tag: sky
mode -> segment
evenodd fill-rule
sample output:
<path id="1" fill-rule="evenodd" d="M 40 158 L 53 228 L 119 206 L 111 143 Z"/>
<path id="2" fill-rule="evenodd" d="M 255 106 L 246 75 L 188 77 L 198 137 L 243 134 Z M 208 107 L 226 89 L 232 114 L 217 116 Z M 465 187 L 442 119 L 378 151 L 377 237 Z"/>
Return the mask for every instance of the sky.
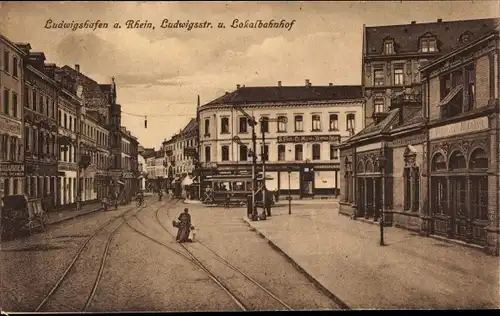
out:
<path id="1" fill-rule="evenodd" d="M 304 85 L 305 79 L 310 79 L 312 85 L 355 85 L 361 83 L 361 56 L 363 23 L 368 26 L 429 22 L 439 19 L 452 20 L 500 17 L 500 1 L 407 1 L 277 2 L 103 2 L 0 2 L 0 31 L 12 41 L 30 43 L 33 51 L 44 52 L 48 61 L 61 66 L 79 64 L 82 72 L 101 84 L 110 83 L 113 76 L 117 85 L 117 103 L 122 104 L 122 125 L 127 127 L 143 146 L 160 148 L 162 141 L 179 132 L 196 114 L 197 94 L 202 104 L 207 103 L 228 91 L 235 90 L 237 84 L 249 86 L 274 86 L 281 80 L 283 85 Z M 296 20 L 291 29 L 236 29 L 230 27 L 234 19 L 244 20 Z M 97 20 L 108 23 L 108 29 L 62 29 L 46 28 L 49 18 L 54 22 L 93 22 Z M 203 29 L 169 29 L 159 27 L 164 19 L 171 21 L 211 22 L 214 27 Z M 125 28 L 127 19 L 153 22 L 155 29 Z M 148 116 L 148 129 L 144 128 L 144 116 Z M 227 25 L 223 30 L 217 27 L 219 21 Z M 123 26 L 119 29 L 112 26 L 117 22 Z"/>

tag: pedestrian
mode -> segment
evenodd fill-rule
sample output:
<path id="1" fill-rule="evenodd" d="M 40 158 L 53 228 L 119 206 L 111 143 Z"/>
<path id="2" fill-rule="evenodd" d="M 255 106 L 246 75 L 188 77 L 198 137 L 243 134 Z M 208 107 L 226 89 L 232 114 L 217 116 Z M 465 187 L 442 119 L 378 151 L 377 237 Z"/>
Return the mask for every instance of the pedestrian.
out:
<path id="1" fill-rule="evenodd" d="M 178 231 L 176 239 L 179 243 L 187 242 L 190 241 L 189 237 L 191 229 L 191 216 L 190 216 L 188 208 L 185 208 L 183 213 L 180 214 L 178 218 L 179 222 L 178 227 Z"/>
<path id="2" fill-rule="evenodd" d="M 262 205 L 265 207 L 266 214 L 269 218 L 271 215 L 271 208 L 274 201 L 273 192 L 269 191 L 264 185 L 263 190 L 263 194 L 265 195 L 265 199 L 264 203 L 266 204 Z"/>

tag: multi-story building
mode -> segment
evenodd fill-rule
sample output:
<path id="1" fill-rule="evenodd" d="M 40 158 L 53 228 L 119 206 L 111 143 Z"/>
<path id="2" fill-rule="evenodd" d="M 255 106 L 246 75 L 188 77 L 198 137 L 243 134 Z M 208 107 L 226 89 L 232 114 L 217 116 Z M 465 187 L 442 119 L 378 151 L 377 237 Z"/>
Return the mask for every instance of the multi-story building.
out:
<path id="1" fill-rule="evenodd" d="M 453 240 L 458 240 L 484 248 L 486 252 L 498 255 L 499 251 L 499 126 L 499 106 L 498 101 L 499 79 L 499 60 L 498 19 L 440 22 L 421 26 L 414 24 L 402 26 L 381 27 L 376 37 L 380 42 L 366 42 L 368 48 L 383 44 L 384 32 L 400 35 L 392 38 L 394 45 L 402 55 L 420 54 L 423 48 L 431 41 L 434 52 L 441 52 L 420 67 L 419 79 L 424 84 L 416 89 L 407 89 L 391 98 L 391 106 L 373 115 L 374 121 L 359 133 L 341 145 L 341 170 L 343 183 L 341 192 L 340 213 L 376 221 L 383 214 L 385 224 L 394 225 L 418 232 L 425 236 L 436 235 Z"/>
<path id="2" fill-rule="evenodd" d="M 154 172 L 156 180 L 156 187 L 159 189 L 164 189 L 162 190 L 168 189 L 166 181 L 167 179 L 166 171 L 165 154 L 162 148 L 161 150 L 155 151 L 154 158 L 154 166 L 155 170 Z"/>
<path id="3" fill-rule="evenodd" d="M 24 92 L 24 61 L 26 53 L 15 44 L 5 37 L 0 34 L 0 198 L 4 196 L 23 193 L 25 172 L 23 142 L 22 142 L 24 130 L 23 125 L 24 118 L 22 101 L 25 97 Z"/>
<path id="4" fill-rule="evenodd" d="M 402 93 L 420 94 L 421 82 L 419 67 L 430 60 L 448 53 L 469 37 L 484 33 L 485 27 L 491 24 L 492 19 L 457 21 L 443 21 L 439 19 L 435 23 L 417 23 L 413 20 L 411 24 L 401 25 L 363 27 L 362 62 L 362 81 L 366 102 L 364 117 L 366 127 L 375 121 L 378 115 L 383 115 L 390 109 L 392 97 Z"/>
<path id="5" fill-rule="evenodd" d="M 139 189 L 141 190 L 145 190 L 146 188 L 146 176 L 147 178 L 146 169 L 146 161 L 144 157 L 144 152 L 140 147 L 142 146 L 139 146 L 138 159 L 138 172 L 140 173 L 139 182 Z"/>
<path id="6" fill-rule="evenodd" d="M 81 72 L 79 64 L 72 68 L 66 65 L 55 69 L 56 80 L 70 93 L 76 96 L 77 102 L 72 103 L 75 107 L 74 115 L 66 113 L 67 123 L 64 122 L 64 112 L 61 111 L 62 118 L 59 119 L 63 126 L 74 130 L 76 140 L 68 149 L 74 157 L 70 160 L 68 152 L 68 162 L 63 162 L 77 165 L 76 172 L 78 181 L 73 185 L 74 195 L 68 202 L 80 200 L 82 204 L 93 201 L 108 194 L 107 190 L 108 186 L 104 177 L 105 170 L 109 167 L 109 148 L 110 142 L 109 138 L 108 123 L 109 109 L 116 96 L 116 89 L 114 83 L 106 85 L 101 85 Z M 72 173 L 61 175 L 60 183 L 61 191 L 65 189 L 64 182 L 66 177 L 66 186 L 71 186 L 73 181 L 68 178 Z M 63 145 L 67 145 L 67 139 L 62 141 Z M 81 87 L 81 92 L 77 91 L 77 87 Z M 82 95 L 77 96 L 78 92 Z"/>
<path id="7" fill-rule="evenodd" d="M 146 171 L 147 177 L 146 186 L 148 190 L 153 191 L 157 189 L 156 167 L 155 160 L 156 160 L 154 152 L 152 153 L 147 153 L 146 151 L 145 155 L 146 165 Z"/>
<path id="8" fill-rule="evenodd" d="M 363 128 L 363 99 L 361 86 L 314 86 L 307 80 L 305 86 L 282 86 L 280 81 L 275 87 L 242 87 L 238 85 L 236 90 L 226 94 L 200 107 L 199 112 L 200 126 L 199 131 L 201 172 L 205 175 L 212 173 L 242 173 L 249 174 L 251 170 L 251 159 L 248 152 L 251 147 L 251 131 L 246 118 L 235 106 L 239 106 L 247 113 L 260 122 L 256 128 L 257 138 L 258 171 L 262 170 L 261 153 L 266 153 L 266 185 L 268 189 L 288 192 L 288 183 L 292 192 L 301 196 L 327 195 L 338 194 L 339 151 L 334 146 Z M 242 146 L 232 141 L 233 136 L 239 136 Z M 265 142 L 262 143 L 261 124 L 264 130 Z M 288 123 L 272 121 L 285 118 Z"/>
<path id="9" fill-rule="evenodd" d="M 198 157 L 198 125 L 197 120 L 193 118 L 188 123 L 179 133 L 172 136 L 168 141 L 164 141 L 162 145 L 165 149 L 165 156 L 167 164 L 167 173 L 169 177 L 168 171 L 172 169 L 172 178 L 179 177 L 177 178 L 182 178 L 188 175 L 192 176 L 195 169 L 195 163 Z"/>
<path id="10" fill-rule="evenodd" d="M 24 119 L 25 139 L 24 137 L 26 176 L 26 192 L 29 196 L 50 199 L 53 206 L 57 204 L 59 192 L 58 187 L 58 162 L 59 158 L 58 139 L 58 123 L 57 119 L 58 111 L 59 85 L 55 79 L 55 64 L 45 64 L 45 54 L 37 52 L 30 52 L 30 44 L 18 45 L 28 54 L 25 66 L 25 90 Z"/>
<path id="11" fill-rule="evenodd" d="M 123 172 L 123 178 L 125 195 L 123 201 L 125 203 L 130 203 L 131 199 L 136 193 L 139 187 L 138 182 L 139 175 L 138 172 L 138 145 L 137 138 L 132 135 L 126 128 L 122 126 L 121 129 L 121 164 Z"/>

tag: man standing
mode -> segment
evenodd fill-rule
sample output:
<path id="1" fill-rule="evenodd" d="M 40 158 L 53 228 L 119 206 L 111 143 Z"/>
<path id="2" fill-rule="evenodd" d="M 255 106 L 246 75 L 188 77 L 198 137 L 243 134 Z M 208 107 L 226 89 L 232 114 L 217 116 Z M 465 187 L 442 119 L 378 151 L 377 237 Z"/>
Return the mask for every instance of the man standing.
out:
<path id="1" fill-rule="evenodd" d="M 271 215 L 271 208 L 274 201 L 273 196 L 273 192 L 269 191 L 264 185 L 263 190 L 264 192 L 265 190 L 265 204 L 262 206 L 265 207 L 267 217 L 270 217 Z"/>

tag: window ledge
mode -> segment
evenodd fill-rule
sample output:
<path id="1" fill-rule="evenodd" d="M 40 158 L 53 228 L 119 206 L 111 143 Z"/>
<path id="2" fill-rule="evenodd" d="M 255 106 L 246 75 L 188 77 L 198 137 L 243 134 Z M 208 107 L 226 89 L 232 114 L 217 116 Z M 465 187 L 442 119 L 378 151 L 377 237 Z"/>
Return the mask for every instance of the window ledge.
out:
<path id="1" fill-rule="evenodd" d="M 340 130 L 338 129 L 330 129 L 327 131 L 331 132 L 335 132 L 333 131 L 337 132 Z"/>
<path id="2" fill-rule="evenodd" d="M 303 130 L 296 130 L 294 132 L 298 133 L 302 133 L 305 131 Z"/>
<path id="3" fill-rule="evenodd" d="M 287 131 L 277 131 L 277 133 L 287 133 Z"/>
<path id="4" fill-rule="evenodd" d="M 313 129 L 313 130 L 310 131 L 313 132 L 322 132 L 322 130 L 320 129 L 316 129 L 318 130 Z"/>

